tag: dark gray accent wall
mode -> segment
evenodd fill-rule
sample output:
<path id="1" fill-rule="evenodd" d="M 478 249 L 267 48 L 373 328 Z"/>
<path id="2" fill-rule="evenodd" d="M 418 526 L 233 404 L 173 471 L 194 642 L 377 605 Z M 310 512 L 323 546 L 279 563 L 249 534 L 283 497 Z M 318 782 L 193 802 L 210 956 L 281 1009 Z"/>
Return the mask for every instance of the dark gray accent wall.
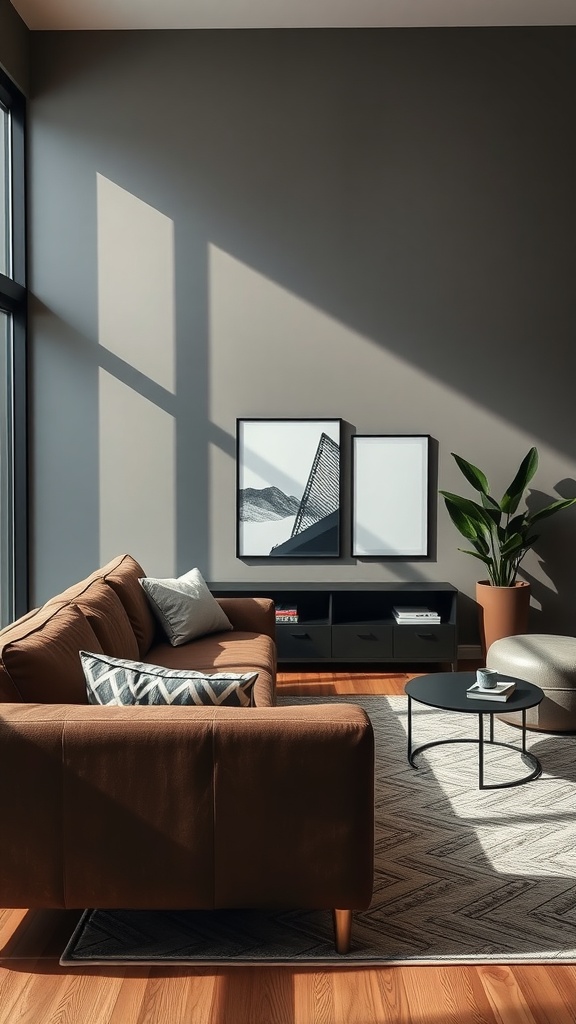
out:
<path id="1" fill-rule="evenodd" d="M 533 508 L 551 498 L 576 494 L 574 408 L 576 297 L 576 29 L 487 29 L 32 33 L 31 174 L 33 481 L 33 590 L 38 602 L 122 549 L 132 551 L 149 574 L 169 575 L 197 565 L 210 580 L 447 580 L 461 590 L 462 643 L 476 641 L 472 595 L 480 564 L 465 554 L 435 489 L 467 489 L 449 454 L 456 451 L 484 469 L 497 490 L 504 491 L 529 446 L 537 444 L 542 462 L 528 501 Z M 235 417 L 341 417 L 346 421 L 344 557 L 330 562 L 242 562 L 235 555 Z M 350 558 L 349 436 L 358 433 L 429 433 L 433 439 L 432 549 L 428 560 L 405 561 Z M 576 619 L 575 513 L 571 510 L 543 523 L 536 549 L 526 560 L 524 576 L 533 583 L 533 628 L 573 632 Z"/>
<path id="2" fill-rule="evenodd" d="M 28 91 L 29 81 L 29 30 L 12 5 L 8 0 L 0 0 L 0 64 L 25 95 Z"/>

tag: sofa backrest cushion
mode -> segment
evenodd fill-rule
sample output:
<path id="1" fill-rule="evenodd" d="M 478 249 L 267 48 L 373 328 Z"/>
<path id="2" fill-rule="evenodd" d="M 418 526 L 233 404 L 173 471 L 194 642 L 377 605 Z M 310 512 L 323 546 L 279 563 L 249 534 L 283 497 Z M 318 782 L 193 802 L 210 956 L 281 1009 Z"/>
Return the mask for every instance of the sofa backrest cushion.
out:
<path id="1" fill-rule="evenodd" d="M 3 665 L 0 668 L 0 703 L 19 703 L 21 699 L 20 695 Z"/>
<path id="2" fill-rule="evenodd" d="M 11 703 L 15 702 L 17 703 L 21 702 L 21 697 L 11 678 L 5 667 L 1 661 L 1 653 L 6 642 L 14 627 L 14 622 L 4 628 L 0 633 L 0 703 L 8 702 Z M 16 621 L 17 626 L 30 620 L 37 614 L 39 608 L 33 608 Z"/>
<path id="3" fill-rule="evenodd" d="M 123 554 L 116 557 L 84 579 L 52 598 L 48 603 L 77 602 L 97 580 L 108 585 L 121 601 L 133 631 L 138 647 L 135 657 L 141 656 L 150 648 L 159 631 L 148 602 L 137 580 L 145 574 L 140 564 L 129 554 Z"/>
<path id="4" fill-rule="evenodd" d="M 115 559 L 99 570 L 98 574 L 115 592 L 120 599 L 127 614 L 138 645 L 138 656 L 142 657 L 148 651 L 155 641 L 158 635 L 159 629 L 145 594 L 139 582 L 140 578 L 146 575 L 140 564 L 130 555 L 124 554 Z"/>
<path id="5" fill-rule="evenodd" d="M 135 659 L 139 658 L 139 649 L 137 640 L 127 613 L 120 599 L 112 588 L 100 579 L 95 579 L 73 603 L 80 609 L 88 621 L 97 637 L 104 653 L 113 657 Z"/>
<path id="6" fill-rule="evenodd" d="M 88 704 L 84 676 L 79 655 L 79 650 L 88 650 L 103 654 L 100 643 L 93 629 L 79 608 L 70 603 L 62 604 L 50 603 L 31 616 L 25 616 L 3 632 L 3 645 L 0 651 L 1 664 L 19 695 L 18 699 L 27 703 L 55 703 Z"/>

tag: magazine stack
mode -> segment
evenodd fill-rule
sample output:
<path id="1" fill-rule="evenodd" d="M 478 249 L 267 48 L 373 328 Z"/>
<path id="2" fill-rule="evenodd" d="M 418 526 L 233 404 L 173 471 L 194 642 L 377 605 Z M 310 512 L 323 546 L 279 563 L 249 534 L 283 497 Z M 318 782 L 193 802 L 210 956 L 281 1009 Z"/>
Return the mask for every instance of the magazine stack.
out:
<path id="1" fill-rule="evenodd" d="M 289 606 L 290 605 L 277 604 L 275 607 L 275 613 L 276 623 L 296 623 L 299 621 L 298 610 L 295 605 Z"/>
<path id="2" fill-rule="evenodd" d="M 392 611 L 396 622 L 401 625 L 420 625 L 441 624 L 441 618 L 439 613 L 427 607 L 415 607 L 393 606 Z"/>

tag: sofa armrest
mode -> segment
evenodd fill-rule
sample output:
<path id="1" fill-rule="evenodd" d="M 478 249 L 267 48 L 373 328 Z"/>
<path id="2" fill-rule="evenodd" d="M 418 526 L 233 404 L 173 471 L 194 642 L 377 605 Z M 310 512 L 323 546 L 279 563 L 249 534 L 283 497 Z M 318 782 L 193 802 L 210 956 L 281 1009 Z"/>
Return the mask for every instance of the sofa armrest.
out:
<path id="1" fill-rule="evenodd" d="M 6 907 L 80 907 L 168 908 L 256 907 L 364 908 L 370 903 L 373 874 L 373 737 L 371 723 L 361 708 L 347 704 L 253 709 L 169 707 L 116 707 L 12 704 L 0 706 L 0 753 L 3 781 L 0 790 L 0 817 L 3 841 L 0 853 L 0 905 Z"/>
<path id="2" fill-rule="evenodd" d="M 234 630 L 265 634 L 275 641 L 275 617 L 274 602 L 268 598 L 251 597 L 231 598 L 220 598 L 216 599 L 229 619 Z"/>

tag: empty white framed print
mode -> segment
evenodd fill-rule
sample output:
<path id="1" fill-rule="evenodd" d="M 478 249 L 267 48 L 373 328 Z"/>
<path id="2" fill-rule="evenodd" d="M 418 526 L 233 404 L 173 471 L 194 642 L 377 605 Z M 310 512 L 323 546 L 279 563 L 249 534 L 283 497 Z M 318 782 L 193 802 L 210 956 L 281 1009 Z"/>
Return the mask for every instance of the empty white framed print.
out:
<path id="1" fill-rule="evenodd" d="M 352 555 L 358 557 L 419 557 L 428 555 L 428 537 L 429 435 L 357 435 L 352 438 Z"/>

